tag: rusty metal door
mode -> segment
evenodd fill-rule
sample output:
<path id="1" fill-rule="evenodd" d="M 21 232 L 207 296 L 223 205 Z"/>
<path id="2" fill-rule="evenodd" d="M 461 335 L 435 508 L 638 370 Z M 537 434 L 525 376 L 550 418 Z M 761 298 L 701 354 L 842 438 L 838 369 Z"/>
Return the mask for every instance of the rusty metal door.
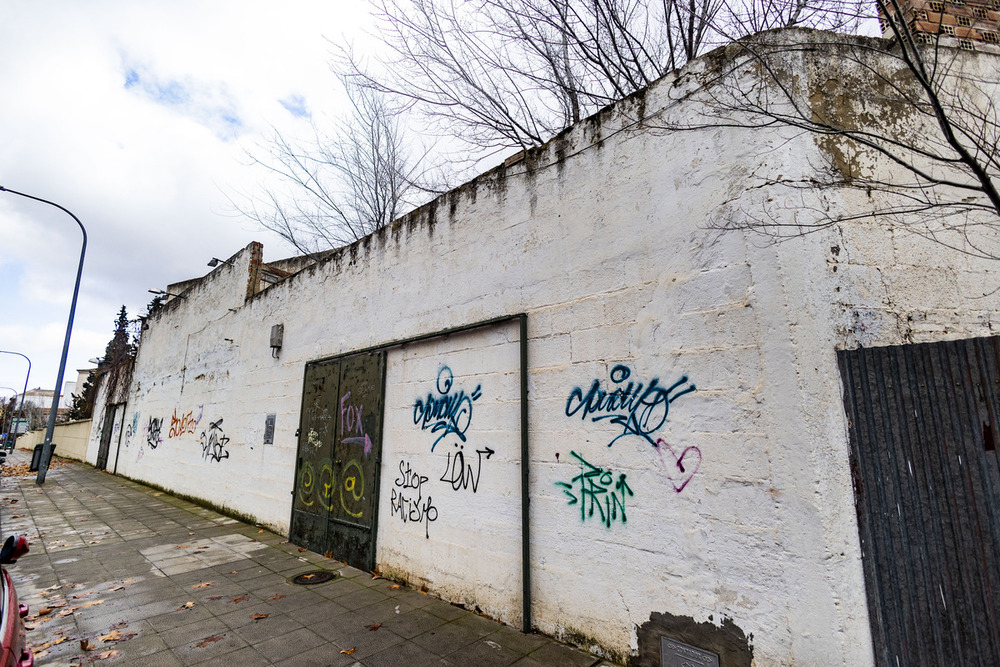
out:
<path id="1" fill-rule="evenodd" d="M 366 570 L 374 568 L 377 499 L 381 450 L 382 404 L 384 395 L 385 353 L 380 351 L 310 363 L 306 367 L 299 435 L 290 540 L 294 543 Z"/>
<path id="2" fill-rule="evenodd" d="M 838 352 L 851 444 L 851 457 L 867 596 L 878 665 L 996 665 L 1000 655 L 1000 470 L 996 448 L 1000 424 L 1000 338 L 983 338 L 959 341 Z"/>

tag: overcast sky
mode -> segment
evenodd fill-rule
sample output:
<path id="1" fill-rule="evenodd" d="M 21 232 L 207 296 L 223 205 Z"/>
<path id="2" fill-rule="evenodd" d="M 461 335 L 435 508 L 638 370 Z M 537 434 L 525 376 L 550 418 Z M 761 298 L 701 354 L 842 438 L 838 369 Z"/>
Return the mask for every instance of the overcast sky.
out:
<path id="1" fill-rule="evenodd" d="M 366 21 L 364 4 L 356 1 L 284 0 L 280 3 L 251 0 L 152 1 L 0 0 L 0 185 L 59 203 L 78 216 L 88 231 L 88 246 L 65 380 L 71 382 L 92 357 L 102 356 L 120 305 L 125 304 L 131 317 L 138 315 L 152 296 L 147 290 L 207 273 L 210 257 L 226 258 L 254 239 L 263 242 L 267 261 L 294 254 L 279 238 L 232 214 L 227 194 L 251 189 L 257 176 L 242 154 L 278 128 L 293 135 L 308 128 L 310 119 L 337 112 L 343 100 L 327 64 L 330 39 L 357 34 Z M 82 238 L 74 220 L 55 208 L 0 191 L 0 349 L 21 352 L 32 360 L 30 387 L 52 388 L 55 384 Z M 28 365 L 20 357 L 0 353 L 0 398 L 22 389 Z"/>

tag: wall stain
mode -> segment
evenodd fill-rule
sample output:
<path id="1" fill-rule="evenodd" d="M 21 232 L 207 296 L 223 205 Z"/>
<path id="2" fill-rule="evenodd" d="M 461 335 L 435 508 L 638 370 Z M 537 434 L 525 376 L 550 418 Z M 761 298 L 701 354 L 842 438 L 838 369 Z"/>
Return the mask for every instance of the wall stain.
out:
<path id="1" fill-rule="evenodd" d="M 667 613 L 653 612 L 648 621 L 637 628 L 638 642 L 638 654 L 629 660 L 628 667 L 661 667 L 660 642 L 661 635 L 720 655 L 720 665 L 727 667 L 750 667 L 753 659 L 753 635 L 747 636 L 730 618 L 723 616 L 721 625 L 715 625 L 710 615 L 708 621 L 699 623 L 689 616 L 677 616 Z"/>

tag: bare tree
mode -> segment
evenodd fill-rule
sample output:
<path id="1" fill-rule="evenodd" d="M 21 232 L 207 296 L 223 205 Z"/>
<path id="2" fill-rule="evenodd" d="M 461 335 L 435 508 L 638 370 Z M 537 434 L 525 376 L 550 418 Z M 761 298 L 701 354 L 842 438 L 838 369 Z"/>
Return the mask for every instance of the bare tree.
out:
<path id="1" fill-rule="evenodd" d="M 301 252 L 308 254 L 349 244 L 390 223 L 431 188 L 426 181 L 427 170 L 421 160 L 412 158 L 398 113 L 375 91 L 347 85 L 350 106 L 350 117 L 335 123 L 331 132 L 325 132 L 314 126 L 314 138 L 308 142 L 293 142 L 276 131 L 270 143 L 255 151 L 248 151 L 248 156 L 272 178 L 262 191 L 239 200 L 231 197 L 231 202 L 239 212 L 285 239 Z"/>
<path id="2" fill-rule="evenodd" d="M 843 38 L 776 33 L 738 40 L 731 47 L 728 69 L 698 92 L 707 114 L 702 123 L 660 123 L 672 131 L 731 125 L 762 128 L 785 128 L 813 137 L 828 158 L 826 164 L 813 164 L 798 176 L 785 173 L 759 176 L 759 185 L 772 194 L 760 210 L 734 205 L 740 212 L 714 221 L 715 227 L 751 229 L 776 237 L 795 236 L 857 219 L 879 220 L 970 255 L 992 259 L 1000 258 L 1000 82 L 995 75 L 997 55 L 977 55 L 943 44 L 950 40 L 939 27 L 936 35 L 917 31 L 905 21 L 900 0 L 878 0 L 887 38 Z M 871 204 L 868 210 L 843 212 L 836 207 L 803 208 L 800 203 L 786 204 L 781 193 L 839 191 L 847 189 L 862 192 Z M 823 62 L 823 70 L 814 76 L 799 55 Z M 750 64 L 757 77 L 740 77 Z"/>
<path id="3" fill-rule="evenodd" d="M 564 128 L 608 104 L 632 94 L 710 48 L 765 28 L 804 25 L 834 29 L 852 29 L 861 19 L 861 3 L 855 0 L 492 0 L 375 0 L 381 38 L 389 51 L 373 71 L 349 49 L 342 49 L 337 66 L 359 86 L 398 98 L 427 119 L 432 130 L 458 138 L 482 150 L 537 146 Z"/>

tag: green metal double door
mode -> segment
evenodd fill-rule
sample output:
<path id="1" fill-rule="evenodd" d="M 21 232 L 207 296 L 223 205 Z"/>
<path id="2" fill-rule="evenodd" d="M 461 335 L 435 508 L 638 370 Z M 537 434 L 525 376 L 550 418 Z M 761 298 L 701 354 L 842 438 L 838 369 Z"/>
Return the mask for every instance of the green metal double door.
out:
<path id="1" fill-rule="evenodd" d="M 371 570 L 374 566 L 385 375 L 385 351 L 376 351 L 310 363 L 306 366 L 300 422 L 290 537 L 292 543 L 345 562 L 360 569 Z"/>

